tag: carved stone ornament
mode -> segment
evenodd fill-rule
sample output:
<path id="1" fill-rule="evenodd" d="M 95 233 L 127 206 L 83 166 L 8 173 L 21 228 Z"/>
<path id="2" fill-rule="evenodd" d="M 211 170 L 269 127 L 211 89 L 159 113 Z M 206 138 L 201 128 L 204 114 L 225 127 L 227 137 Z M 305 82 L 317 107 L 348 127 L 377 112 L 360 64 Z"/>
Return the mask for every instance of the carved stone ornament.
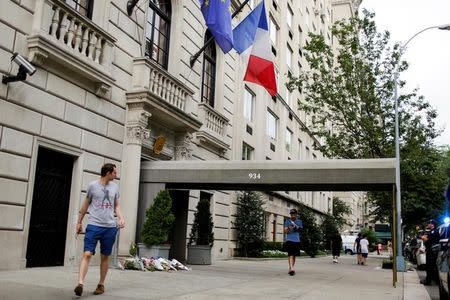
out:
<path id="1" fill-rule="evenodd" d="M 182 138 L 181 140 L 177 142 L 177 144 L 175 148 L 175 159 L 178 160 L 190 160 L 192 157 L 192 151 L 193 153 L 192 145 L 193 135 L 190 133 L 186 133 Z"/>
<path id="2" fill-rule="evenodd" d="M 142 142 L 150 137 L 150 130 L 147 129 L 142 126 L 138 125 L 134 126 L 127 126 L 127 134 L 128 144 L 135 144 L 142 145 Z"/>

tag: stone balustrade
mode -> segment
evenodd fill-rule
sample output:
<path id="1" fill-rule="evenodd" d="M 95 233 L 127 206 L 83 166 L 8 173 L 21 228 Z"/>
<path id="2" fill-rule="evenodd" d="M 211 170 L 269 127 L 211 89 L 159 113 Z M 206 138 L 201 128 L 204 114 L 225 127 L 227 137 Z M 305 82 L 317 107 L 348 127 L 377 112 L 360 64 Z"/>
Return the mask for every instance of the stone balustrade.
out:
<path id="1" fill-rule="evenodd" d="M 229 148 L 229 144 L 226 136 L 227 132 L 227 128 L 229 120 L 207 104 L 205 103 L 200 103 L 198 107 L 198 111 L 199 119 L 203 124 L 199 131 L 196 135 L 200 140 L 202 142 L 208 144 L 213 147 L 220 150 L 220 152 L 224 152 Z"/>
<path id="2" fill-rule="evenodd" d="M 146 58 L 137 58 L 134 60 L 133 71 L 133 79 L 132 86 L 133 90 L 148 90 L 151 94 L 186 113 L 190 113 L 191 112 L 188 106 L 192 100 L 192 91 L 186 87 L 186 85 L 151 60 Z"/>
<path id="3" fill-rule="evenodd" d="M 43 66 L 47 65 L 46 60 L 56 61 L 60 65 L 66 66 L 90 80 L 94 80 L 99 85 L 100 93 L 104 93 L 105 89 L 109 89 L 109 83 L 113 81 L 111 69 L 113 52 L 115 45 L 115 39 L 104 30 L 85 17 L 79 14 L 69 6 L 63 0 L 36 0 L 36 6 L 33 22 L 32 33 L 28 38 L 29 57 L 32 62 Z"/>
<path id="4" fill-rule="evenodd" d="M 226 131 L 226 127 L 228 123 L 228 119 L 227 119 L 212 108 L 208 105 L 202 102 L 199 106 L 199 117 L 204 123 L 203 125 L 205 129 L 211 132 L 211 133 L 220 137 L 225 137 Z"/>

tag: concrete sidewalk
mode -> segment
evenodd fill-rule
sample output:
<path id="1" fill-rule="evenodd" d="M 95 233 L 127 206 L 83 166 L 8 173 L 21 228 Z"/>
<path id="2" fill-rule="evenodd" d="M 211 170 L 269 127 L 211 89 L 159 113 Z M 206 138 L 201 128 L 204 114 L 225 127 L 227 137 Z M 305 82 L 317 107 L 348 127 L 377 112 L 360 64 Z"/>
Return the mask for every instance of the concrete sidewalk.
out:
<path id="1" fill-rule="evenodd" d="M 428 300 L 426 290 L 418 282 L 417 272 L 399 273 L 399 281 L 396 289 L 392 285 L 392 270 L 380 269 L 381 259 L 369 257 L 368 266 L 356 265 L 354 256 L 343 256 L 340 264 L 333 264 L 330 257 L 310 258 L 302 258 L 297 261 L 297 273 L 294 277 L 287 274 L 287 260 L 252 261 L 232 260 L 215 262 L 212 266 L 193 266 L 193 271 L 159 272 L 150 272 L 110 270 L 106 283 L 106 294 L 98 296 L 91 295 L 97 284 L 99 267 L 91 267 L 87 277 L 83 299 L 232 299 L 356 299 L 372 300 L 388 299 Z M 73 292 L 77 276 L 77 267 L 56 267 L 52 268 L 35 268 L 17 271 L 0 271 L 0 300 L 41 299 L 77 299 Z"/>

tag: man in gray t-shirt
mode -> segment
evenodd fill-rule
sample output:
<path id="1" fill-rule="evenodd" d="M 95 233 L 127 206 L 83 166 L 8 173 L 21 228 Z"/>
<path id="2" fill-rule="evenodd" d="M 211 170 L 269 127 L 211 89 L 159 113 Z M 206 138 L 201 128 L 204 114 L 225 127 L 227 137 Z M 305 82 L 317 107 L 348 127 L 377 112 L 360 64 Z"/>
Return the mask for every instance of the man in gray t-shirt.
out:
<path id="1" fill-rule="evenodd" d="M 89 214 L 88 220 L 88 224 L 92 224 L 97 226 L 110 227 L 116 227 L 116 222 L 114 216 L 114 212 L 115 202 L 119 200 L 119 192 L 117 184 L 111 181 L 104 185 L 99 181 L 101 180 L 97 180 L 90 183 L 87 192 L 87 199 L 89 199 L 90 203 L 88 210 Z"/>
<path id="2" fill-rule="evenodd" d="M 74 291 L 77 296 L 81 296 L 83 292 L 83 286 L 85 277 L 87 273 L 91 257 L 95 254 L 96 245 L 100 241 L 101 262 L 100 265 L 100 280 L 94 292 L 94 295 L 103 294 L 105 290 L 104 283 L 109 266 L 109 259 L 116 236 L 117 228 L 123 228 L 125 224 L 120 208 L 119 193 L 118 186 L 112 181 L 117 177 L 116 166 L 107 162 L 101 169 L 101 175 L 100 179 L 91 183 L 88 188 L 86 198 L 83 202 L 79 212 L 79 216 L 77 226 L 77 233 L 81 233 L 82 229 L 82 221 L 86 213 L 89 212 L 88 224 L 85 231 L 84 246 L 83 256 L 80 265 L 78 280 L 78 284 L 75 288 Z M 114 216 L 115 213 L 117 217 L 117 224 Z"/>

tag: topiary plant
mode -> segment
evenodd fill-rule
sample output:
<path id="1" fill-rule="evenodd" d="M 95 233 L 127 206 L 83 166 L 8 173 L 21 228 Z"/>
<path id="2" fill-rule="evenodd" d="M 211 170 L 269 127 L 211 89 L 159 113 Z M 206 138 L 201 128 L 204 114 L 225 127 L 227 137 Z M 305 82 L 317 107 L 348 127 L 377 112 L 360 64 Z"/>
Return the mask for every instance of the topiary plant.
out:
<path id="1" fill-rule="evenodd" d="M 143 225 L 141 232 L 141 238 L 144 244 L 148 247 L 155 245 L 159 245 L 164 243 L 168 241 L 169 231 L 170 233 L 175 218 L 171 210 L 172 204 L 172 200 L 168 191 L 166 190 L 161 190 L 156 196 L 153 203 L 146 211 L 146 219 Z"/>
<path id="2" fill-rule="evenodd" d="M 201 197 L 197 205 L 197 210 L 194 215 L 194 221 L 191 230 L 189 242 L 188 245 L 208 245 L 212 248 L 214 240 L 213 225 L 212 216 L 210 210 L 210 199 Z"/>

